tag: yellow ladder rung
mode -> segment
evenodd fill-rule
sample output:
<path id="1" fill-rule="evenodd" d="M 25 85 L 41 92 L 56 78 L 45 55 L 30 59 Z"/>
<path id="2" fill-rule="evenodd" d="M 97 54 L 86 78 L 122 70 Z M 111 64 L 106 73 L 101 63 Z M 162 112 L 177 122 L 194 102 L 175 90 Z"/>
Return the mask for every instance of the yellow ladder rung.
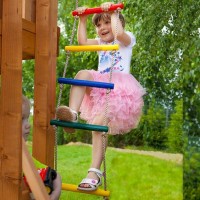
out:
<path id="1" fill-rule="evenodd" d="M 78 45 L 80 46 L 76 45 L 78 46 L 65 46 L 65 51 L 75 51 L 73 52 L 78 51 L 104 51 L 109 50 L 107 51 L 112 50 L 117 50 L 119 49 L 119 45 Z"/>
<path id="2" fill-rule="evenodd" d="M 90 194 L 95 195 L 107 197 L 111 196 L 110 195 L 110 191 L 106 191 L 101 189 L 98 189 L 94 191 L 85 191 L 79 190 L 77 189 L 77 185 L 62 183 L 62 190 L 70 191 L 75 192 Z"/>

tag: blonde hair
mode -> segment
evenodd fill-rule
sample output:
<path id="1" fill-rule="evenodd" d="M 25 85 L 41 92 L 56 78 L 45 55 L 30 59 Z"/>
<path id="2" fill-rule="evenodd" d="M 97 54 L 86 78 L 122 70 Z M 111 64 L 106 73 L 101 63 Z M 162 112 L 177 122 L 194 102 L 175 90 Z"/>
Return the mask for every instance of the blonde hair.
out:
<path id="1" fill-rule="evenodd" d="M 93 25 L 97 26 L 97 25 L 100 20 L 105 20 L 103 21 L 107 20 L 111 20 L 111 16 L 110 13 L 109 13 L 103 12 L 105 13 L 101 13 L 95 14 L 93 15 L 92 20 Z M 122 27 L 125 28 L 125 21 L 124 17 L 120 12 L 119 14 L 119 18 L 122 24 Z"/>

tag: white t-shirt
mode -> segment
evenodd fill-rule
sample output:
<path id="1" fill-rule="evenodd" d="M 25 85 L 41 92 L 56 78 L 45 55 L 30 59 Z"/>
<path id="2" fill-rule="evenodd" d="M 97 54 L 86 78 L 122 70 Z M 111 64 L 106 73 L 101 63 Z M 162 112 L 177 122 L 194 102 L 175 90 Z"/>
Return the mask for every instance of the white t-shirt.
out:
<path id="1" fill-rule="evenodd" d="M 131 43 L 127 46 L 125 46 L 117 40 L 115 44 L 119 44 L 119 50 L 115 52 L 113 66 L 113 72 L 119 72 L 126 73 L 130 73 L 130 67 L 132 52 L 132 48 L 136 43 L 136 39 L 134 35 L 130 32 L 125 32 L 130 36 L 131 40 Z M 111 51 L 100 51 L 98 52 L 99 56 L 98 71 L 103 74 L 103 73 L 107 73 L 111 71 L 110 70 L 112 62 L 112 55 Z M 98 42 L 101 45 L 109 44 L 110 43 L 103 42 L 99 37 L 98 40 L 97 38 Z"/>

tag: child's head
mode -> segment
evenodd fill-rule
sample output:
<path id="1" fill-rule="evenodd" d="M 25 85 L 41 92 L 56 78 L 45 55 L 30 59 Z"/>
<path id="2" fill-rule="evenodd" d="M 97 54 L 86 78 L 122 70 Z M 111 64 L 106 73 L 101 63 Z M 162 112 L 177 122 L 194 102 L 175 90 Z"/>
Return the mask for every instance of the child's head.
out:
<path id="1" fill-rule="evenodd" d="M 24 139 L 26 141 L 30 132 L 30 127 L 31 127 L 29 123 L 30 107 L 30 101 L 24 96 L 22 96 L 22 136 Z"/>
<path id="2" fill-rule="evenodd" d="M 109 20 L 109 21 L 111 20 L 111 16 L 110 13 L 107 13 L 106 12 L 102 13 L 94 14 L 92 20 L 93 25 L 97 26 L 98 22 L 102 20 L 105 21 Z M 125 28 L 125 21 L 124 17 L 120 12 L 119 14 L 119 19 L 121 23 L 123 28 Z"/>
<path id="3" fill-rule="evenodd" d="M 98 35 L 104 42 L 108 42 L 109 43 L 114 41 L 114 35 L 112 31 L 111 22 L 111 14 L 109 13 L 101 13 L 99 14 L 94 14 L 92 21 L 96 28 L 96 31 Z M 123 29 L 125 26 L 125 21 L 123 16 L 120 12 L 119 17 L 119 18 L 121 22 Z"/>

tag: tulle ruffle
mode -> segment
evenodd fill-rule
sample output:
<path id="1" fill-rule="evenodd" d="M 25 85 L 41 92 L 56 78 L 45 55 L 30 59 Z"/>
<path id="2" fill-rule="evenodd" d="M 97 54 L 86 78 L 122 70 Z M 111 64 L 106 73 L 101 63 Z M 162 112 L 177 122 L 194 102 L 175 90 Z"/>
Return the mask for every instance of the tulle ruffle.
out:
<path id="1" fill-rule="evenodd" d="M 110 91 L 109 97 L 107 113 L 109 130 L 109 134 L 122 134 L 130 132 L 132 129 L 136 128 L 140 120 L 143 105 L 144 105 L 142 96 L 145 94 L 145 90 L 135 78 L 131 74 L 119 73 L 113 73 L 111 82 L 114 83 L 114 89 Z M 92 123 L 94 118 L 100 114 L 105 113 L 106 105 L 106 89 L 98 88 L 92 88 L 90 95 L 85 95 L 85 96 L 81 105 L 80 112 L 81 112 L 80 117 L 85 120 L 89 123 Z M 99 72 L 93 70 L 88 70 L 93 75 L 94 81 L 109 82 L 109 73 L 104 74 L 100 74 Z"/>

